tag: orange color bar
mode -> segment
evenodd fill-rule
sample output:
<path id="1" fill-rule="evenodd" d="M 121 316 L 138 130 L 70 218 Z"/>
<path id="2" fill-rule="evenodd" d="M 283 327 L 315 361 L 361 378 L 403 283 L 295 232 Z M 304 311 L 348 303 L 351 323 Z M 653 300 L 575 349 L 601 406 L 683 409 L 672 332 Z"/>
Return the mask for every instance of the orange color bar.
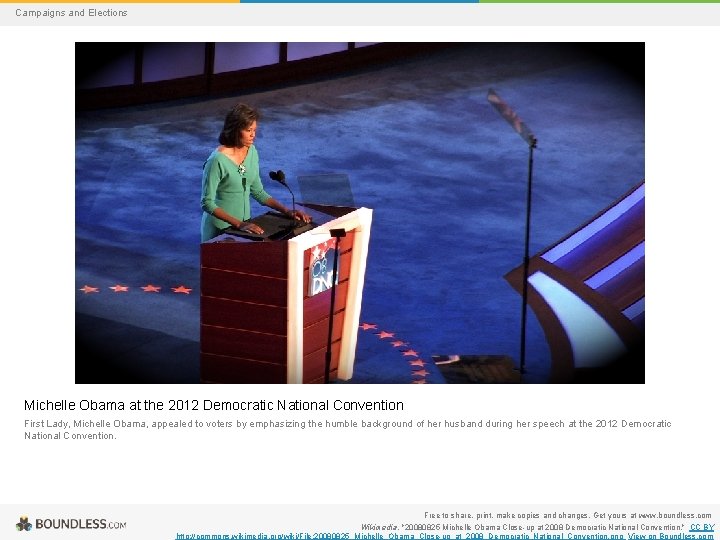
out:
<path id="1" fill-rule="evenodd" d="M 10 3 L 20 5 L 45 4 L 95 4 L 99 5 L 112 4 L 156 3 L 190 3 L 203 4 L 226 3 L 240 3 L 240 0 L 73 0 L 69 2 L 62 0 L 49 0 L 45 1 L 41 0 L 33 1 L 35 0 L 18 2 L 10 0 L 0 0 L 0 4 L 8 4 Z"/>

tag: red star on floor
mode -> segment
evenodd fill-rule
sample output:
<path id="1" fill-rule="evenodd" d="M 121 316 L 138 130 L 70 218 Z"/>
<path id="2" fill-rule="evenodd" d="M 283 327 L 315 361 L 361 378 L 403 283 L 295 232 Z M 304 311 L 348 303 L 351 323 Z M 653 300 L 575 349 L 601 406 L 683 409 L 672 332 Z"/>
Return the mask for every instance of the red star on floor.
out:
<path id="1" fill-rule="evenodd" d="M 412 356 L 417 357 L 418 355 L 419 354 L 415 351 L 411 349 L 406 351 L 402 352 L 403 356 Z"/>
<path id="2" fill-rule="evenodd" d="M 112 290 L 117 293 L 120 292 L 128 292 L 129 287 L 117 284 L 115 286 L 109 287 Z"/>
<path id="3" fill-rule="evenodd" d="M 389 338 L 390 337 L 394 337 L 395 334 L 394 333 L 390 333 L 385 331 L 381 331 L 380 333 L 376 334 L 381 339 Z"/>
<path id="4" fill-rule="evenodd" d="M 401 341 L 397 340 L 399 341 L 394 341 L 390 344 L 394 347 L 399 347 L 408 345 L 408 343 L 403 341 Z"/>
<path id="5" fill-rule="evenodd" d="M 377 324 L 363 323 L 359 327 L 363 330 L 373 329 L 377 329 Z"/>
<path id="6" fill-rule="evenodd" d="M 422 369 L 420 370 L 412 371 L 412 375 L 424 377 L 430 374 L 431 373 L 424 369 Z"/>
<path id="7" fill-rule="evenodd" d="M 161 287 L 159 286 L 155 286 L 151 284 L 148 284 L 148 285 L 141 287 L 144 292 L 151 292 L 156 293 L 160 292 Z"/>
<path id="8" fill-rule="evenodd" d="M 77 289 L 82 291 L 86 294 L 91 293 L 98 293 L 100 289 L 96 287 L 92 287 L 88 285 L 84 285 L 81 289 Z"/>
<path id="9" fill-rule="evenodd" d="M 192 289 L 184 287 L 186 286 L 181 285 L 182 286 L 172 288 L 173 292 L 178 293 L 188 294 L 189 295 L 192 290 Z"/>
<path id="10" fill-rule="evenodd" d="M 410 366 L 417 366 L 422 367 L 427 364 L 421 359 L 418 358 L 411 360 L 408 362 Z"/>

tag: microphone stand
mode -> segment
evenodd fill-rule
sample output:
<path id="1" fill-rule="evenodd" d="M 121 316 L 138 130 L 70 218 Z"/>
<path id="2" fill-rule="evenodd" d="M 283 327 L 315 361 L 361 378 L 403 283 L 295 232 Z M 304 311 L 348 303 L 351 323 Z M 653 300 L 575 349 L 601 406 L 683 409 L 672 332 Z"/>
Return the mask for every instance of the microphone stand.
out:
<path id="1" fill-rule="evenodd" d="M 271 179 L 275 180 L 281 184 L 290 192 L 292 200 L 292 212 L 294 217 L 295 211 L 295 198 L 293 192 L 286 182 L 284 173 L 281 169 L 276 172 L 274 171 L 270 171 L 269 175 Z M 296 224 L 294 228 L 297 228 L 298 224 Z"/>
<path id="2" fill-rule="evenodd" d="M 330 309 L 330 313 L 327 343 L 325 361 L 324 384 L 330 383 L 330 372 L 332 353 L 332 342 L 334 315 L 336 287 L 336 282 L 338 266 L 338 262 L 340 257 L 340 238 L 346 236 L 346 229 L 330 229 L 330 236 L 335 239 L 335 254 L 333 264 L 333 268 L 331 284 Z"/>
<path id="3" fill-rule="evenodd" d="M 527 308 L 528 302 L 529 253 L 530 232 L 531 218 L 532 184 L 533 152 L 537 145 L 537 140 L 533 138 L 529 145 L 528 178 L 526 200 L 525 246 L 524 247 L 522 300 L 521 329 L 520 358 L 520 373 L 525 374 L 526 335 Z"/>
<path id="4" fill-rule="evenodd" d="M 524 250 L 523 267 L 522 301 L 520 355 L 520 373 L 525 374 L 526 334 L 527 306 L 528 300 L 529 254 L 530 228 L 531 222 L 532 183 L 533 153 L 537 145 L 537 140 L 532 132 L 513 109 L 491 88 L 486 96 L 490 103 L 497 111 L 512 127 L 515 132 L 527 143 L 529 148 L 528 179 L 526 201 L 525 242 Z"/>
<path id="5" fill-rule="evenodd" d="M 285 181 L 280 181 L 280 183 L 286 187 L 290 193 L 291 194 L 292 202 L 292 212 L 294 216 L 295 210 L 295 199 L 294 194 L 290 188 Z"/>

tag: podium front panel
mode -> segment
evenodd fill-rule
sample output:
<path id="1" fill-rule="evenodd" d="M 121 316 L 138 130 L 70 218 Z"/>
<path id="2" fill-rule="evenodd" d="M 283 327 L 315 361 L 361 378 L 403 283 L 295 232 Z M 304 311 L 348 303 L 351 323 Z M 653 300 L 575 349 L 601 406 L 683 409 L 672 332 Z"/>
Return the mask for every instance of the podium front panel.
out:
<path id="1" fill-rule="evenodd" d="M 323 383 L 324 375 L 332 288 L 311 296 L 308 291 L 310 276 L 310 249 L 321 244 L 335 245 L 329 231 L 340 227 L 347 233 L 340 241 L 338 281 L 335 287 L 331 364 L 331 378 L 349 379 L 352 374 L 372 212 L 368 209 L 353 209 L 315 205 L 312 209 L 314 215 L 324 212 L 325 217 L 318 220 L 319 226 L 289 239 L 272 241 L 266 239 L 261 241 L 226 234 L 201 244 L 201 381 L 212 383 Z"/>
<path id="2" fill-rule="evenodd" d="M 287 331 L 287 252 L 283 242 L 259 242 L 222 235 L 215 240 L 201 244 L 201 380 L 205 382 L 226 383 L 286 383 L 287 361 L 286 351 Z"/>

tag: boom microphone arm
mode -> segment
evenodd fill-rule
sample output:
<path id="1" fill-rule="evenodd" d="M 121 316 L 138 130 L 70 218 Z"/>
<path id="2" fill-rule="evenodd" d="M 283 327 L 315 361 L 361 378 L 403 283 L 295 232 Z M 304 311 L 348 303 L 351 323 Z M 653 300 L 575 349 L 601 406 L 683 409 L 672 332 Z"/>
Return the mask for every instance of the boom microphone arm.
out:
<path id="1" fill-rule="evenodd" d="M 295 213 L 295 199 L 293 191 L 291 190 L 286 181 L 284 172 L 281 170 L 276 171 L 270 171 L 269 175 L 271 179 L 276 181 L 283 185 L 290 192 L 292 199 L 292 208 L 293 216 Z"/>

